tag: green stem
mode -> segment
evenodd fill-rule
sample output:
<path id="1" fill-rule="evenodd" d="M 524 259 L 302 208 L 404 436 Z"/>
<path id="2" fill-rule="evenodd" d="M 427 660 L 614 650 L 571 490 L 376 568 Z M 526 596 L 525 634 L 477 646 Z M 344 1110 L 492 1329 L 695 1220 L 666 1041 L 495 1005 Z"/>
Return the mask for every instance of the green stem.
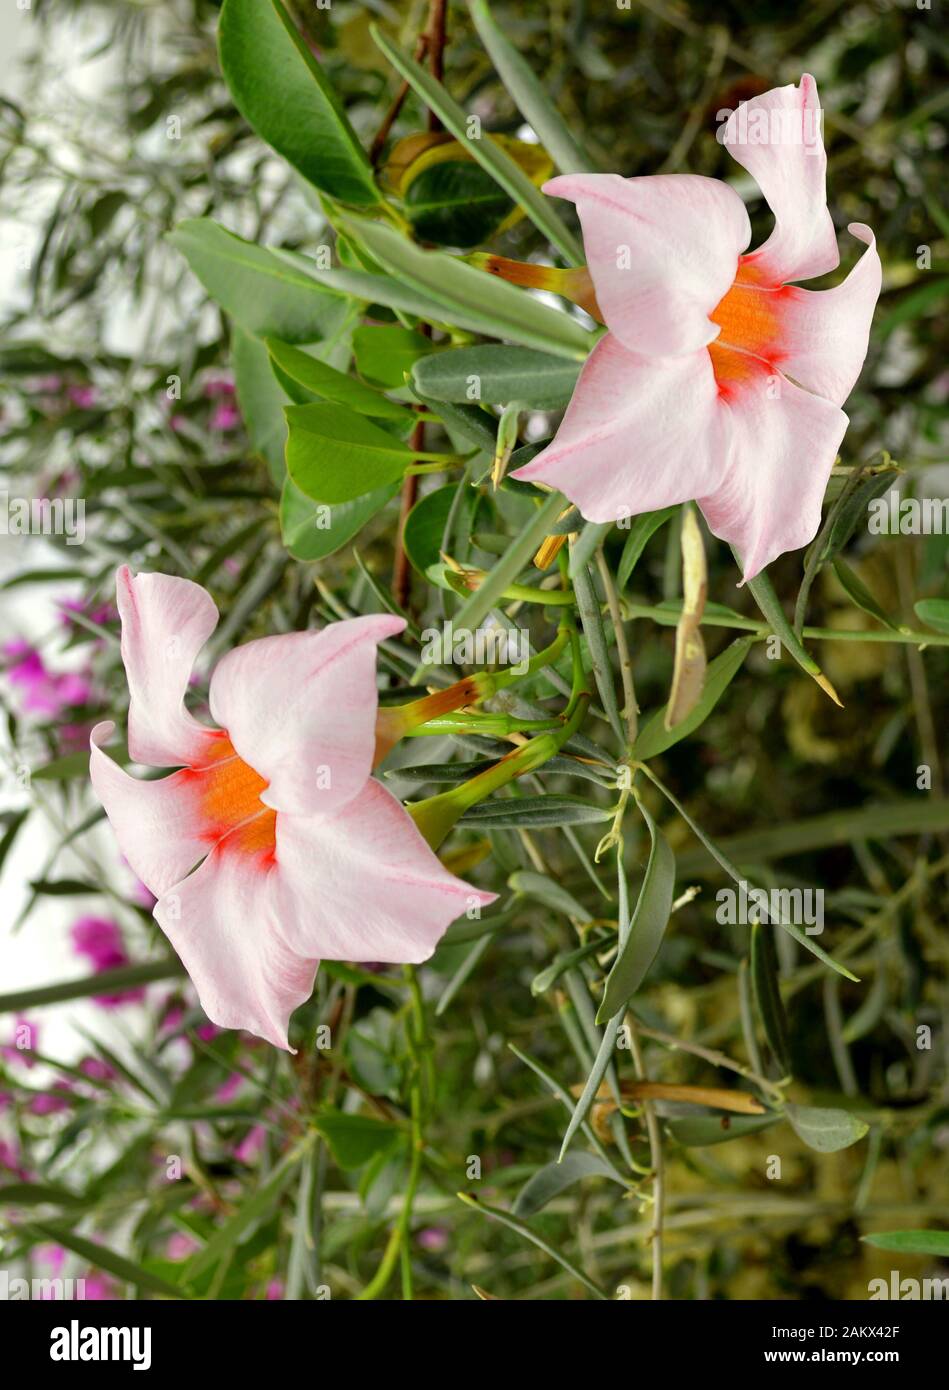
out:
<path id="1" fill-rule="evenodd" d="M 817 640 L 852 642 L 891 643 L 926 646 L 949 646 L 949 635 L 906 628 L 862 631 L 805 626 L 802 631 L 802 637 Z M 712 613 L 703 613 L 701 626 L 721 627 L 752 633 L 762 637 L 772 634 L 771 624 L 738 615 Z M 676 626 L 681 613 L 670 607 L 641 604 L 622 599 L 623 609 L 628 617 L 651 619 L 664 626 Z"/>

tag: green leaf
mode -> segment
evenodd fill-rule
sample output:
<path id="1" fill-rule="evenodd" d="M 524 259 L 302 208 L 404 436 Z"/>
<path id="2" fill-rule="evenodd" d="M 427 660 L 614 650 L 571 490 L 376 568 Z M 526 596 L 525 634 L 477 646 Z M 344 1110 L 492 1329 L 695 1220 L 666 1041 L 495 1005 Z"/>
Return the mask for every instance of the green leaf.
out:
<path id="1" fill-rule="evenodd" d="M 5 826 L 0 842 L 0 866 L 1 868 L 13 845 L 17 835 L 30 813 L 30 807 L 16 812 L 3 813 L 3 819 Z M 34 779 L 37 774 L 33 773 Z"/>
<path id="2" fill-rule="evenodd" d="M 281 494 L 280 513 L 281 537 L 288 551 L 297 561 L 312 562 L 332 554 L 348 543 L 374 515 L 378 513 L 398 492 L 398 482 L 345 502 L 332 504 L 318 503 L 300 491 L 292 479 L 287 477 Z"/>
<path id="3" fill-rule="evenodd" d="M 938 632 L 949 634 L 949 600 L 943 599 L 924 599 L 914 604 L 914 611 L 916 615 L 925 625 Z"/>
<path id="4" fill-rule="evenodd" d="M 839 706 L 840 702 L 819 666 L 809 654 L 799 640 L 785 613 L 769 575 L 765 569 L 746 583 L 764 617 L 769 624 L 773 633 L 793 658 L 831 697 Z"/>
<path id="5" fill-rule="evenodd" d="M 783 1074 L 787 1074 L 791 1071 L 788 1041 L 787 1018 L 779 987 L 778 968 L 773 936 L 769 927 L 756 922 L 751 929 L 751 976 L 753 992 L 768 1044 Z"/>
<path id="6" fill-rule="evenodd" d="M 869 1129 L 869 1125 L 853 1113 L 841 1109 L 804 1106 L 787 1103 L 786 1116 L 800 1139 L 813 1150 L 824 1153 L 833 1152 L 849 1147 L 864 1137 Z"/>
<path id="7" fill-rule="evenodd" d="M 655 511 L 640 514 L 634 519 L 624 546 L 617 572 L 617 579 L 620 589 L 625 588 L 648 541 L 655 532 L 678 512 L 679 506 L 675 505 Z"/>
<path id="8" fill-rule="evenodd" d="M 617 700 L 614 673 L 610 658 L 600 603 L 591 569 L 585 564 L 576 567 L 571 563 L 571 576 L 579 614 L 593 669 L 594 678 L 601 703 L 620 748 L 626 752 L 626 733 Z"/>
<path id="9" fill-rule="evenodd" d="M 327 289 L 324 284 L 301 268 L 300 262 L 245 241 L 209 219 L 184 220 L 167 238 L 184 256 L 210 296 L 242 327 L 256 337 L 274 337 L 291 343 L 314 343 L 340 329 L 351 309 L 344 293 Z"/>
<path id="10" fill-rule="evenodd" d="M 87 779 L 89 772 L 89 754 L 85 751 L 77 751 L 57 758 L 39 767 L 31 772 L 31 780 L 45 780 L 58 781 L 69 780 L 81 776 Z"/>
<path id="11" fill-rule="evenodd" d="M 591 956 L 604 949 L 607 944 L 600 938 L 572 951 L 560 954 L 546 967 L 535 976 L 531 983 L 531 993 L 536 997 L 546 992 L 563 974 Z"/>
<path id="12" fill-rule="evenodd" d="M 486 830 L 507 829 L 552 828 L 560 826 L 596 823 L 613 818 L 613 810 L 594 806 L 580 799 L 566 795 L 549 795 L 515 799 L 511 798 L 488 801 L 468 809 L 460 819 L 460 823 Z"/>
<path id="13" fill-rule="evenodd" d="M 328 365 L 301 349 L 268 337 L 265 344 L 273 361 L 294 381 L 325 401 L 340 404 L 360 414 L 378 418 L 386 418 L 408 424 L 409 416 L 406 407 L 389 400 L 386 396 Z"/>
<path id="14" fill-rule="evenodd" d="M 366 380 L 387 388 L 401 388 L 406 378 L 419 358 L 434 351 L 431 339 L 414 330 L 395 325 L 362 325 L 353 332 L 353 347 L 358 371 Z"/>
<path id="15" fill-rule="evenodd" d="M 656 756 L 694 732 L 710 714 L 741 667 L 754 641 L 753 637 L 743 637 L 735 640 L 709 664 L 701 698 L 688 716 L 668 731 L 665 726 L 666 705 L 648 718 L 640 731 L 633 748 L 633 756 L 638 760 L 644 761 Z"/>
<path id="16" fill-rule="evenodd" d="M 512 200 L 480 165 L 469 160 L 459 159 L 436 163 L 424 169 L 412 180 L 405 193 L 404 210 L 418 240 L 439 245 L 468 249 L 487 241 L 514 207 Z"/>
<path id="17" fill-rule="evenodd" d="M 404 1137 L 402 1131 L 391 1124 L 368 1116 L 331 1111 L 324 1111 L 319 1114 L 314 1122 L 317 1129 L 325 1137 L 340 1168 L 347 1170 L 359 1168 L 378 1155 L 390 1153 Z"/>
<path id="18" fill-rule="evenodd" d="M 513 1213 L 520 1218 L 528 1217 L 539 1211 L 564 1190 L 581 1180 L 592 1177 L 605 1177 L 616 1183 L 617 1175 L 599 1156 L 581 1151 L 566 1154 L 562 1161 L 547 1164 L 535 1173 L 519 1192 L 514 1204 Z"/>
<path id="19" fill-rule="evenodd" d="M 491 175 L 500 186 L 572 265 L 581 265 L 584 259 L 582 249 L 554 209 L 552 203 L 541 194 L 513 159 L 488 136 L 470 140 L 468 115 L 451 97 L 441 84 L 373 25 L 371 31 L 374 41 L 400 74 L 457 139 L 464 142 L 475 160 Z"/>
<path id="20" fill-rule="evenodd" d="M 176 960 L 162 961 L 122 966 L 64 983 L 18 990 L 0 996 L 0 1013 L 15 1012 L 45 1005 L 98 995 L 111 995 L 149 983 L 179 978 L 185 975 L 184 967 Z"/>
<path id="21" fill-rule="evenodd" d="M 230 1218 L 216 1228 L 206 1244 L 189 1259 L 183 1269 L 183 1279 L 189 1283 L 210 1267 L 235 1252 L 245 1232 L 250 1226 L 258 1223 L 268 1215 L 277 1200 L 293 1178 L 296 1167 L 312 1148 L 311 1142 L 306 1141 L 287 1152 L 261 1183 Z"/>
<path id="22" fill-rule="evenodd" d="M 23 1207 L 45 1205 L 52 1205 L 70 1207 L 84 1204 L 84 1197 L 58 1185 L 27 1182 L 14 1182 L 0 1185 L 0 1209 L 10 1205 Z"/>
<path id="23" fill-rule="evenodd" d="M 440 303 L 440 320 L 450 319 L 456 326 L 494 337 L 505 338 L 573 360 L 585 359 L 593 345 L 596 337 L 567 313 L 550 307 L 524 290 L 439 251 L 423 251 L 391 227 L 364 219 L 346 219 L 344 226 L 394 278 Z"/>
<path id="24" fill-rule="evenodd" d="M 608 1296 L 574 1264 L 546 1239 L 532 1229 L 512 1214 L 491 1206 L 479 1200 L 473 1194 L 457 1193 L 458 1197 L 469 1207 L 501 1223 L 535 1245 L 564 1268 L 570 1275 L 581 1283 L 598 1299 L 606 1301 Z"/>
<path id="25" fill-rule="evenodd" d="M 517 49 L 513 46 L 495 21 L 486 0 L 469 0 L 469 7 L 476 30 L 506 90 L 562 173 L 589 173 L 595 166 L 575 141 L 567 123 L 555 108 L 542 84 Z"/>
<path id="26" fill-rule="evenodd" d="M 905 1254 L 914 1254 L 929 1255 L 949 1259 L 949 1231 L 927 1230 L 914 1229 L 870 1234 L 860 1237 L 863 1242 L 880 1249 Z"/>
<path id="27" fill-rule="evenodd" d="M 19 1228 L 65 1247 L 93 1266 L 112 1275 L 124 1283 L 131 1283 L 140 1291 L 153 1293 L 176 1299 L 184 1299 L 189 1296 L 180 1288 L 166 1281 L 148 1270 L 106 1247 L 80 1236 L 69 1228 L 60 1224 L 34 1221 Z"/>
<path id="28" fill-rule="evenodd" d="M 467 535 L 471 532 L 475 512 L 481 499 L 479 495 L 464 484 L 455 483 L 444 486 L 424 495 L 414 506 L 406 519 L 403 536 L 403 545 L 411 563 L 420 574 L 425 575 L 429 567 L 439 563 L 441 551 L 445 548 L 446 528 L 453 515 L 461 522 Z M 456 507 L 459 485 L 463 490 L 461 499 Z M 453 534 L 459 534 L 457 523 L 453 528 Z"/>
<path id="29" fill-rule="evenodd" d="M 737 1139 L 771 1127 L 780 1121 L 781 1115 L 750 1116 L 723 1114 L 670 1119 L 664 1121 L 665 1126 L 671 1135 L 684 1147 L 705 1147 Z"/>
<path id="30" fill-rule="evenodd" d="M 591 915 L 570 893 L 554 880 L 545 875 L 532 871 L 517 871 L 508 878 L 508 886 L 513 892 L 533 897 L 553 910 L 584 924 L 592 921 Z"/>
<path id="31" fill-rule="evenodd" d="M 675 859 L 666 839 L 645 808 L 640 804 L 640 809 L 650 833 L 651 847 L 643 882 L 629 928 L 608 978 L 595 1021 L 601 1025 L 619 1014 L 642 983 L 657 953 L 670 917 L 675 881 Z"/>
<path id="32" fill-rule="evenodd" d="M 258 134 L 312 184 L 334 198 L 356 205 L 371 205 L 381 201 L 368 160 L 336 94 L 280 0 L 225 0 L 219 23 L 218 40 L 222 71 L 237 108 Z"/>
<path id="33" fill-rule="evenodd" d="M 286 413 L 289 429 L 287 448 L 287 466 L 290 477 L 305 495 L 317 501 L 332 504 L 346 502 L 400 482 L 413 459 L 413 453 L 406 444 L 365 417 L 336 404 L 320 403 L 311 405 L 288 407 Z"/>
<path id="34" fill-rule="evenodd" d="M 560 358 L 529 348 L 512 346 L 480 345 L 436 353 L 417 362 L 412 371 L 413 381 L 420 393 L 433 399 L 454 402 L 482 401 L 486 403 L 503 404 L 516 401 L 538 409 L 555 409 L 567 405 L 575 388 L 580 368 Z M 472 396 L 473 385 L 478 393 Z"/>
<path id="35" fill-rule="evenodd" d="M 866 525 L 869 503 L 887 490 L 899 476 L 899 470 L 893 469 L 880 473 L 875 473 L 863 479 L 846 499 L 837 514 L 819 560 L 824 563 L 831 559 L 846 546 L 858 525 Z"/>
<path id="36" fill-rule="evenodd" d="M 851 567 L 842 559 L 838 557 L 833 563 L 834 572 L 848 596 L 860 609 L 875 618 L 893 631 L 898 631 L 897 626 L 888 616 L 867 587 Z"/>
<path id="37" fill-rule="evenodd" d="M 291 400 L 273 373 L 268 352 L 259 340 L 235 325 L 231 343 L 236 393 L 252 448 L 266 461 L 272 482 L 279 487 L 285 476 L 285 454 L 287 427 L 284 411 Z"/>
<path id="38" fill-rule="evenodd" d="M 642 770 L 680 815 L 716 862 L 737 885 L 743 885 L 750 890 L 751 886 L 731 861 L 686 811 L 682 804 L 647 766 L 643 765 Z M 840 964 L 797 924 L 786 920 L 782 913 L 777 923 L 804 947 L 840 975 L 855 982 L 859 980 L 848 968 Z M 767 917 L 766 912 L 762 911 L 761 915 Z"/>

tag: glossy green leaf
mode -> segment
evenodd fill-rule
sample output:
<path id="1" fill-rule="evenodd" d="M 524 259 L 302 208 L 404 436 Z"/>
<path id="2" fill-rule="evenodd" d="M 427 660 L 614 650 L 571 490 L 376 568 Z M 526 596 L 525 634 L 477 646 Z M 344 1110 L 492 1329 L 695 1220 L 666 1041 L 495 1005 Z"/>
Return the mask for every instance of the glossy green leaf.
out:
<path id="1" fill-rule="evenodd" d="M 337 404 L 321 403 L 289 407 L 286 412 L 289 429 L 287 448 L 287 468 L 292 480 L 305 495 L 317 501 L 331 504 L 347 502 L 401 481 L 414 456 L 407 445 L 365 417 Z"/>
<path id="2" fill-rule="evenodd" d="M 840 1109 L 797 1105 L 789 1103 L 786 1107 L 786 1115 L 796 1133 L 808 1147 L 822 1153 L 835 1152 L 853 1145 L 865 1136 L 869 1129 L 868 1123 L 851 1112 Z"/>
<path id="3" fill-rule="evenodd" d="M 347 544 L 373 516 L 377 514 L 398 491 L 398 482 L 345 502 L 331 504 L 319 503 L 302 493 L 291 478 L 287 478 L 282 489 L 280 508 L 281 537 L 288 551 L 295 559 L 312 562 L 332 554 Z"/>
<path id="4" fill-rule="evenodd" d="M 209 294 L 239 325 L 258 338 L 271 336 L 291 343 L 314 343 L 339 330 L 351 309 L 344 294 L 331 291 L 292 261 L 269 249 L 245 241 L 209 219 L 190 219 L 180 223 L 167 239 L 185 256 L 191 268 Z"/>
<path id="5" fill-rule="evenodd" d="M 313 185 L 344 203 L 371 205 L 381 201 L 368 160 L 335 92 L 281 0 L 224 0 L 217 34 L 222 71 L 236 106 L 255 131 Z"/>
<path id="6" fill-rule="evenodd" d="M 410 561 L 419 574 L 426 574 L 430 567 L 439 563 L 441 551 L 445 548 L 446 528 L 453 514 L 459 516 L 465 529 L 470 534 L 475 510 L 481 499 L 475 491 L 462 483 L 462 497 L 457 501 L 459 484 L 449 484 L 424 495 L 414 506 L 406 520 L 403 537 L 403 544 Z M 453 534 L 457 534 L 457 528 L 453 528 Z"/>
<path id="7" fill-rule="evenodd" d="M 423 170 L 411 181 L 404 195 L 404 210 L 418 240 L 438 245 L 468 249 L 487 241 L 515 206 L 511 198 L 480 165 L 469 160 L 438 162 Z"/>
<path id="8" fill-rule="evenodd" d="M 453 99 L 441 84 L 374 25 L 371 30 L 374 41 L 400 74 L 458 140 L 464 141 L 472 156 L 491 176 L 572 265 L 583 264 L 583 250 L 557 213 L 551 200 L 542 195 L 514 160 L 496 143 L 485 136 L 469 139 L 468 114 Z"/>
<path id="9" fill-rule="evenodd" d="M 287 435 L 285 409 L 291 400 L 273 373 L 269 355 L 263 343 L 257 338 L 235 326 L 232 336 L 232 356 L 236 391 L 242 415 L 252 447 L 266 462 L 272 481 L 279 487 L 285 476 L 285 451 Z"/>
<path id="10" fill-rule="evenodd" d="M 433 399 L 454 402 L 482 401 L 486 403 L 503 404 L 514 401 L 540 409 L 557 409 L 568 403 L 575 387 L 580 368 L 564 359 L 528 348 L 513 346 L 480 345 L 436 353 L 417 362 L 412 373 L 414 384 L 421 393 Z"/>
<path id="11" fill-rule="evenodd" d="M 398 325 L 361 325 L 353 333 L 353 345 L 358 371 L 366 380 L 388 388 L 403 387 L 406 378 L 419 358 L 434 351 L 431 339 L 414 330 Z"/>
<path id="12" fill-rule="evenodd" d="M 273 361 L 294 381 L 325 401 L 339 404 L 361 414 L 377 418 L 386 418 L 410 425 L 410 416 L 406 408 L 390 400 L 384 395 L 343 372 L 339 371 L 299 348 L 269 337 L 265 344 Z"/>

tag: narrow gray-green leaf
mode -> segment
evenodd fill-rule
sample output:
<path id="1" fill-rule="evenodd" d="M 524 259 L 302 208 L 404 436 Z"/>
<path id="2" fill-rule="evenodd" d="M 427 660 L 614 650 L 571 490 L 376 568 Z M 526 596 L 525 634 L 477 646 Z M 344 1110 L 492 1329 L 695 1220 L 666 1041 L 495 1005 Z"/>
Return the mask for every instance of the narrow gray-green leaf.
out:
<path id="1" fill-rule="evenodd" d="M 590 1177 L 604 1177 L 616 1182 L 617 1176 L 599 1156 L 581 1151 L 567 1154 L 561 1162 L 549 1163 L 537 1171 L 527 1182 L 518 1194 L 513 1207 L 514 1215 L 521 1218 L 528 1217 L 539 1211 L 564 1190 L 576 1183 Z"/>
<path id="2" fill-rule="evenodd" d="M 565 406 L 571 398 L 580 370 L 579 364 L 528 347 L 484 344 L 478 346 L 452 349 L 421 358 L 415 362 L 412 371 L 414 385 L 421 394 L 436 400 L 460 403 L 475 401 L 502 405 L 514 401 L 539 409 L 553 409 Z"/>
<path id="3" fill-rule="evenodd" d="M 657 953 L 670 917 L 675 885 L 675 859 L 666 839 L 641 802 L 639 808 L 650 832 L 651 846 L 643 881 L 628 932 L 607 980 L 597 1016 L 597 1023 L 602 1023 L 623 1011 L 643 980 Z"/>
<path id="4" fill-rule="evenodd" d="M 496 22 L 485 0 L 469 0 L 469 8 L 478 34 L 505 88 L 522 114 L 562 173 L 587 173 L 595 169 L 591 159 L 576 142 L 566 122 L 551 101 L 543 85 L 521 54 L 511 43 Z"/>

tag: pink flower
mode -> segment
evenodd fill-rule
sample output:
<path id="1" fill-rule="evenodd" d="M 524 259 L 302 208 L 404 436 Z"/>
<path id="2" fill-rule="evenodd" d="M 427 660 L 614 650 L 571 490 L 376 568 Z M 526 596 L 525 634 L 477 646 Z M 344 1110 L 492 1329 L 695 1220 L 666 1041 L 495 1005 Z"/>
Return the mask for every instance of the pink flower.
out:
<path id="1" fill-rule="evenodd" d="M 22 690 L 22 708 L 28 712 L 54 717 L 67 707 L 85 705 L 91 697 L 91 681 L 83 673 L 69 673 L 55 674 L 48 670 L 38 650 L 23 639 L 15 639 L 5 643 L 1 651 L 7 662 L 7 679 Z"/>
<path id="2" fill-rule="evenodd" d="M 15 1020 L 11 1043 L 0 1045 L 0 1055 L 12 1060 L 19 1061 L 28 1068 L 32 1068 L 35 1064 L 31 1054 L 38 1047 L 38 1025 L 19 1015 Z"/>
<path id="3" fill-rule="evenodd" d="M 71 934 L 74 950 L 88 959 L 94 972 L 99 973 L 126 965 L 129 961 L 118 925 L 112 920 L 90 916 L 76 920 L 71 930 Z M 114 994 L 94 996 L 96 1002 L 106 1008 L 132 1002 L 138 1002 L 145 998 L 145 988 L 137 987 Z"/>
<path id="4" fill-rule="evenodd" d="M 243 1164 L 252 1164 L 259 1155 L 263 1149 L 266 1138 L 266 1130 L 264 1126 L 258 1125 L 252 1127 L 234 1148 L 234 1157 Z"/>
<path id="5" fill-rule="evenodd" d="M 94 408 L 98 401 L 98 392 L 95 386 L 87 384 L 80 384 L 67 386 L 67 396 L 71 404 L 80 409 L 88 410 Z"/>
<path id="6" fill-rule="evenodd" d="M 70 1108 L 70 1099 L 71 1085 L 64 1080 L 55 1084 L 50 1090 L 36 1095 L 29 1104 L 29 1109 L 32 1114 L 39 1116 L 44 1116 L 54 1114 Z"/>
<path id="7" fill-rule="evenodd" d="M 376 644 L 403 629 L 404 620 L 379 614 L 331 624 L 322 631 L 260 638 L 224 655 L 210 681 L 210 709 L 220 728 L 202 726 L 182 703 L 195 658 L 217 624 L 217 610 L 207 591 L 187 580 L 159 574 L 134 575 L 124 566 L 116 576 L 123 657 L 130 689 L 128 736 L 131 757 L 140 763 L 181 769 L 162 780 L 139 780 L 127 774 L 101 749 L 115 725 L 103 722 L 92 732 L 91 778 L 131 868 L 158 899 L 153 913 L 190 973 L 206 1016 L 221 1027 L 247 1029 L 288 1051 L 288 1018 L 310 996 L 319 959 L 420 961 L 428 958 L 448 925 L 467 905 L 494 900 L 445 871 L 400 803 L 372 777 L 377 707 Z"/>
<path id="8" fill-rule="evenodd" d="M 235 396 L 235 387 L 232 381 L 222 378 L 211 378 L 203 385 L 203 393 L 207 399 L 217 399 Z"/>
<path id="9" fill-rule="evenodd" d="M 745 255 L 751 228 L 742 200 L 726 183 L 693 174 L 622 179 L 619 175 L 574 174 L 552 179 L 543 190 L 577 204 L 597 303 L 609 329 L 588 358 L 555 440 L 512 476 L 561 489 L 589 520 L 604 522 L 696 498 L 713 533 L 739 548 L 746 580 L 783 552 L 808 544 L 818 528 L 825 486 L 849 420 L 842 410 L 864 362 L 872 314 L 881 286 L 881 267 L 870 228 L 854 222 L 848 230 L 869 247 L 842 285 L 815 293 L 788 283 L 822 275 L 840 264 L 835 232 L 826 204 L 825 165 L 816 83 L 806 74 L 799 84 L 771 90 L 741 106 L 724 126 L 724 141 L 734 158 L 754 176 L 775 217 L 775 229 L 762 247 Z"/>
<path id="10" fill-rule="evenodd" d="M 166 1249 L 166 1255 L 169 1260 L 176 1261 L 184 1260 L 200 1248 L 200 1244 L 194 1237 L 182 1232 L 174 1232 L 169 1237 Z"/>
<path id="11" fill-rule="evenodd" d="M 111 1066 L 96 1056 L 89 1056 L 82 1059 L 79 1063 L 79 1070 L 92 1081 L 107 1082 L 115 1079 L 115 1073 Z"/>
<path id="12" fill-rule="evenodd" d="M 227 432 L 233 430 L 239 426 L 241 419 L 240 411 L 231 401 L 222 401 L 215 408 L 211 415 L 209 424 L 211 429 L 223 432 Z"/>

